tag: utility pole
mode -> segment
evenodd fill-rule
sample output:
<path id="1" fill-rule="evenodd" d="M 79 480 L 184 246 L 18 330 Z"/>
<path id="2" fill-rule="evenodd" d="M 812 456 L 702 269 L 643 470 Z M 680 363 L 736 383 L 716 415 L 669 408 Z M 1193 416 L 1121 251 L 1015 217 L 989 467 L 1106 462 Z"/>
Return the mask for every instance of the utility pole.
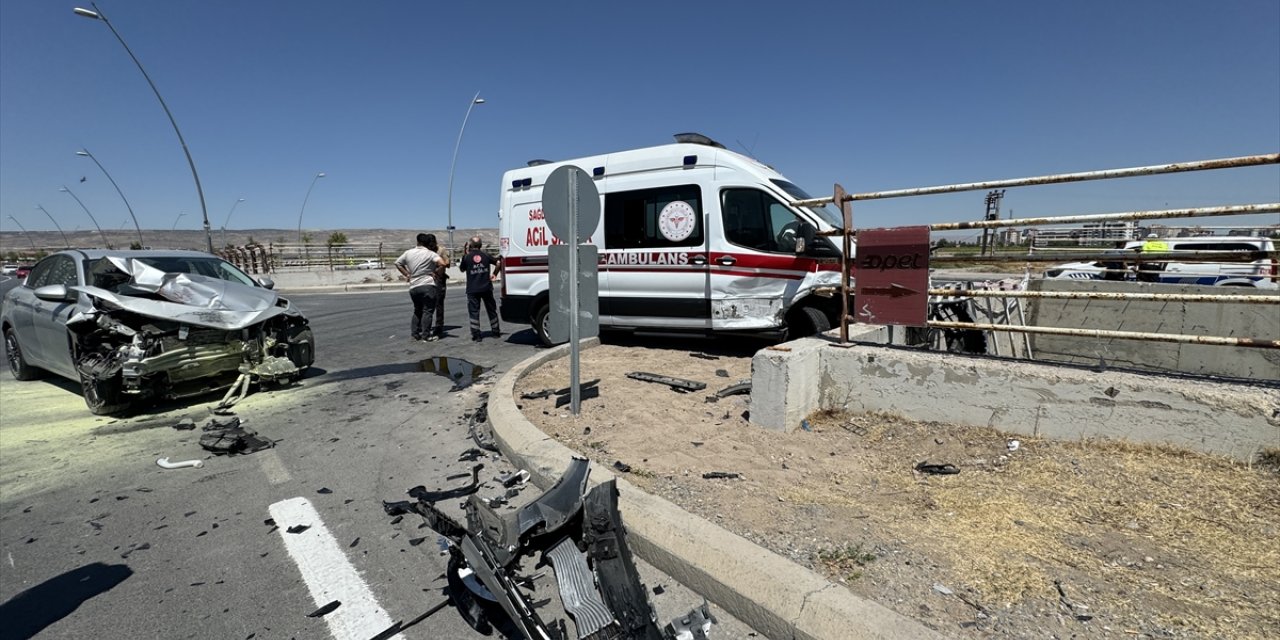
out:
<path id="1" fill-rule="evenodd" d="M 1000 206 L 1005 190 L 992 190 L 986 195 L 985 202 L 986 207 L 985 220 L 991 221 L 999 219 Z M 991 234 L 990 229 L 984 228 L 983 233 L 980 255 L 985 256 L 993 243 L 990 237 L 997 234 Z"/>

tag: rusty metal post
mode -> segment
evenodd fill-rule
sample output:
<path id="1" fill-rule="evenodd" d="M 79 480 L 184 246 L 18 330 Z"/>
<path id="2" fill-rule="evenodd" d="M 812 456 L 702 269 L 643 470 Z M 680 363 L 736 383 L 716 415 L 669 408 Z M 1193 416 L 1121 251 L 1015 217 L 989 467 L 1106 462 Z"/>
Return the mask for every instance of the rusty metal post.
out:
<path id="1" fill-rule="evenodd" d="M 854 262 L 852 256 L 852 234 L 853 230 L 851 202 L 846 200 L 846 190 L 837 182 L 834 186 L 833 202 L 840 203 L 843 223 L 842 236 L 841 283 L 840 345 L 848 345 L 849 333 L 850 298 L 850 274 Z"/>

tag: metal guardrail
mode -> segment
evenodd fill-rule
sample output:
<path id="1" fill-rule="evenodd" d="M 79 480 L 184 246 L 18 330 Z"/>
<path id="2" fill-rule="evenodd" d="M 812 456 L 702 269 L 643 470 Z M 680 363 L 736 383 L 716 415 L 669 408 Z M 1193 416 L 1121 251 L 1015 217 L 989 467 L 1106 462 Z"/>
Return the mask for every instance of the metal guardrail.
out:
<path id="1" fill-rule="evenodd" d="M 848 344 L 848 324 L 858 320 L 850 315 L 853 241 L 858 231 L 853 227 L 852 201 L 943 194 L 1011 187 L 1042 185 L 1209 170 L 1280 164 L 1280 153 L 1210 160 L 935 186 L 849 194 L 837 183 L 832 197 L 793 201 L 795 206 L 812 207 L 835 203 L 841 208 L 844 227 L 823 235 L 843 237 L 841 293 L 842 301 L 840 344 Z M 1141 211 L 939 223 L 927 225 L 929 232 L 1061 224 L 1250 215 L 1280 212 L 1280 202 Z M 1221 251 L 1102 253 L 1064 252 L 1058 255 L 1034 250 L 1024 255 L 930 257 L 935 262 L 1023 262 L 1097 261 L 1128 263 L 1193 262 L 1251 262 L 1272 259 L 1272 274 L 1249 274 L 1245 277 L 1274 278 L 1278 251 L 1226 252 Z M 929 320 L 926 313 L 915 326 L 949 330 L 994 331 L 1199 344 L 1280 349 L 1280 341 L 1228 336 L 1210 336 L 983 323 Z M 1164 294 L 1069 292 L 988 291 L 929 288 L 928 294 L 936 299 L 1106 299 L 1140 301 L 1203 302 L 1279 305 L 1280 296 Z M 880 287 L 891 296 L 900 295 L 891 288 Z"/>

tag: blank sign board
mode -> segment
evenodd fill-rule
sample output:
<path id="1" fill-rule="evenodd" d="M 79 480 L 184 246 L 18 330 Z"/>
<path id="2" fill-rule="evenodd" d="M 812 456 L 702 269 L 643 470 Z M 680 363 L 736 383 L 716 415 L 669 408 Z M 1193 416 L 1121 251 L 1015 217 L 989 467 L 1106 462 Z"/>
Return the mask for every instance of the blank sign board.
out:
<path id="1" fill-rule="evenodd" d="M 549 335 L 553 343 L 559 344 L 569 341 L 569 324 L 571 316 L 569 297 L 570 272 L 569 267 L 569 245 L 553 245 L 549 248 L 549 288 L 550 300 Z M 598 336 L 599 327 L 597 265 L 598 261 L 598 248 L 593 245 L 579 245 L 578 250 L 578 290 L 580 339 Z"/>

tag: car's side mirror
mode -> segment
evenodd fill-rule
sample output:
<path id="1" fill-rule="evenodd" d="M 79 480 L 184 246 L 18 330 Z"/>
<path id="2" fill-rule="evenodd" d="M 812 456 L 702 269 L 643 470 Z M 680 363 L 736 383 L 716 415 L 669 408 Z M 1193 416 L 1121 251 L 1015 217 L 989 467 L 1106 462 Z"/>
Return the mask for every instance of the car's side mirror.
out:
<path id="1" fill-rule="evenodd" d="M 267 289 L 274 289 L 275 283 L 273 279 L 267 276 L 263 276 L 257 279 L 257 281 L 261 286 Z"/>
<path id="2" fill-rule="evenodd" d="M 56 284 L 39 287 L 33 293 L 38 299 L 51 302 L 69 302 L 75 300 L 75 293 L 67 288 L 64 284 Z"/>

